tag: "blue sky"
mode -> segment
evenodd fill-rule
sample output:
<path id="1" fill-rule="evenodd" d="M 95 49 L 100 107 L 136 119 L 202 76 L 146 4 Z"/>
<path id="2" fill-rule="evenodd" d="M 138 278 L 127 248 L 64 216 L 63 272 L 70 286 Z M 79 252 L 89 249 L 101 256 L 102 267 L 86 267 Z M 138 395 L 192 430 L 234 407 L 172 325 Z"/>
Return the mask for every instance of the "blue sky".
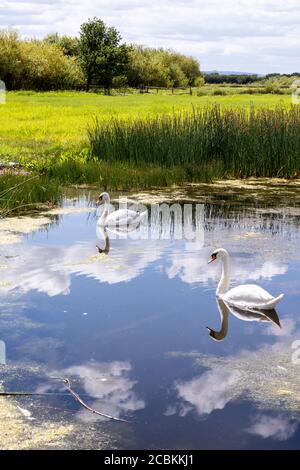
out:
<path id="1" fill-rule="evenodd" d="M 102 18 L 106 23 L 117 27 L 125 41 L 144 44 L 150 46 L 161 46 L 171 48 L 196 57 L 200 61 L 202 70 L 231 70 L 263 73 L 274 72 L 289 72 L 300 71 L 299 55 L 300 37 L 300 0 L 294 0 L 204 0 L 47 0 L 25 0 L 9 1 L 1 0 L 0 9 L 0 27 L 16 27 L 24 37 L 41 37 L 52 32 L 74 35 L 78 34 L 80 24 L 91 17 L 97 16 Z"/>

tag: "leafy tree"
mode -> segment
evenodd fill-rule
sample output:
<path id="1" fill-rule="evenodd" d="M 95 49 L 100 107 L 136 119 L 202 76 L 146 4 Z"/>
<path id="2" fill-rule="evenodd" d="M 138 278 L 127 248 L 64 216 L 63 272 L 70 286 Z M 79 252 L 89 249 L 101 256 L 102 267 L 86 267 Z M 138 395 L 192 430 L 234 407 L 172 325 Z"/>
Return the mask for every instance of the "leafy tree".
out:
<path id="1" fill-rule="evenodd" d="M 107 27 L 103 21 L 95 17 L 94 19 L 89 19 L 88 22 L 82 24 L 80 30 L 79 53 L 79 60 L 86 77 L 86 91 L 90 89 L 92 82 L 102 86 L 108 93 L 112 86 L 114 77 L 123 75 L 128 65 L 129 59 L 129 49 L 127 45 L 121 43 L 121 37 L 118 31 L 113 27 Z"/>
<path id="2" fill-rule="evenodd" d="M 140 46 L 133 46 L 130 52 L 130 62 L 127 73 L 129 86 L 137 87 L 143 85 L 161 86 L 165 87 L 170 86 L 192 86 L 196 84 L 202 76 L 199 67 L 199 63 L 194 59 L 172 51 L 173 50 L 166 50 L 161 48 L 157 49 Z"/>
<path id="3" fill-rule="evenodd" d="M 19 84 L 20 88 L 40 90 L 73 89 L 82 88 L 84 84 L 84 78 L 80 67 L 75 58 L 65 56 L 60 47 L 54 44 L 48 44 L 42 41 L 23 41 L 20 46 L 21 52 L 22 71 L 21 80 Z"/>
<path id="4" fill-rule="evenodd" d="M 61 36 L 57 33 L 53 33 L 48 35 L 47 35 L 45 39 L 44 40 L 46 43 L 53 44 L 58 46 L 63 50 L 64 54 L 70 57 L 73 57 L 78 56 L 79 50 L 79 39 L 76 37 L 69 36 L 65 35 Z"/>
<path id="5" fill-rule="evenodd" d="M 223 74 L 215 72 L 211 73 L 205 73 L 205 81 L 206 83 L 215 84 L 223 84 L 221 83 L 232 84 L 243 85 L 256 82 L 261 80 L 262 78 L 255 74 Z"/>
<path id="6" fill-rule="evenodd" d="M 38 40 L 24 41 L 20 40 L 16 31 L 12 30 L 0 30 L 0 80 L 4 81 L 8 90 L 17 89 L 51 90 L 54 89 L 79 89 L 84 87 L 84 78 L 83 73 L 75 57 L 70 57 L 66 56 L 61 48 L 56 44 Z"/>
<path id="7" fill-rule="evenodd" d="M 14 89 L 18 81 L 21 74 L 21 55 L 20 44 L 17 31 L 12 30 L 0 30 L 0 80 L 3 80 L 8 90 Z"/>

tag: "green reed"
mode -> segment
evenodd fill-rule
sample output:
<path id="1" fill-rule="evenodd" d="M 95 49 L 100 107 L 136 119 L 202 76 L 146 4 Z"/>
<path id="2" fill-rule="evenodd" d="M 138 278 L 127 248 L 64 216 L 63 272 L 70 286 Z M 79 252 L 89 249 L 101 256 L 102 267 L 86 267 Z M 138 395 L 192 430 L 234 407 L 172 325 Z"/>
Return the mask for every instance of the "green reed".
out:
<path id="1" fill-rule="evenodd" d="M 192 169 L 200 175 L 202 169 L 211 168 L 213 177 L 213 167 L 219 173 L 220 167 L 227 176 L 244 177 L 252 176 L 281 177 L 295 177 L 300 175 L 300 106 L 286 108 L 279 106 L 274 109 L 250 108 L 222 109 L 218 104 L 204 108 L 195 109 L 191 112 L 177 112 L 172 114 L 145 118 L 123 119 L 113 118 L 109 121 L 95 121 L 88 131 L 91 155 L 109 164 L 121 162 L 131 165 L 155 165 L 166 168 L 179 167 Z"/>
<path id="2" fill-rule="evenodd" d="M 24 212 L 39 209 L 41 204 L 49 203 L 50 204 L 56 204 L 59 200 L 62 194 L 60 186 L 58 182 L 50 179 L 45 176 L 35 175 L 17 175 L 10 173 L 6 173 L 0 177 L 0 217 L 3 217 L 13 212 Z"/>

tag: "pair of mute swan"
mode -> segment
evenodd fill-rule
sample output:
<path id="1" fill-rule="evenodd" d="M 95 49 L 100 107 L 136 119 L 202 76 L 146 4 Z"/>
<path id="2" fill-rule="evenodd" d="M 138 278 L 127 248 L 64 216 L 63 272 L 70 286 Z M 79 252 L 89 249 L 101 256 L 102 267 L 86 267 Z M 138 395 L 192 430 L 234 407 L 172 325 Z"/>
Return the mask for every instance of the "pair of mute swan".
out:
<path id="1" fill-rule="evenodd" d="M 243 321 L 267 322 L 271 322 L 275 324 L 281 328 L 280 320 L 277 313 L 274 309 L 270 310 L 260 310 L 250 309 L 244 310 L 234 306 L 229 307 L 224 301 L 217 297 L 217 306 L 220 314 L 221 322 L 221 327 L 219 331 L 216 331 L 211 328 L 207 327 L 210 337 L 217 341 L 221 341 L 227 336 L 228 330 L 228 321 L 229 313 L 231 313 L 237 318 Z"/>
<path id="2" fill-rule="evenodd" d="M 120 209 L 109 214 L 110 195 L 106 192 L 102 192 L 99 196 L 97 200 L 97 204 L 101 204 L 104 203 L 104 210 L 101 216 L 97 222 L 99 226 L 108 227 L 128 227 L 133 226 L 137 227 L 146 217 L 148 214 L 147 210 L 141 213 L 137 211 L 126 209 Z"/>
<path id="3" fill-rule="evenodd" d="M 285 296 L 282 294 L 277 297 L 275 297 L 259 286 L 250 284 L 246 285 L 240 285 L 229 290 L 230 276 L 230 256 L 226 249 L 220 248 L 212 253 L 210 263 L 219 260 L 222 262 L 222 275 L 216 291 L 217 298 L 221 299 L 228 307 L 235 307 L 244 310 L 271 310 L 275 308 L 278 303 Z"/>

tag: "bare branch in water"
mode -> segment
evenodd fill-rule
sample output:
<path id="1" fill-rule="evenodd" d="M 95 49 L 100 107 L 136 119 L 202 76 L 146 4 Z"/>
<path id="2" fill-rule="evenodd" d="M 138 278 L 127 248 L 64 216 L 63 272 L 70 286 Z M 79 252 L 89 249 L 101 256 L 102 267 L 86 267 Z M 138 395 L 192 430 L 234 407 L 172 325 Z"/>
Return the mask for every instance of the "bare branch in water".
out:
<path id="1" fill-rule="evenodd" d="M 122 422 L 130 422 L 127 420 L 112 416 L 94 409 L 85 403 L 79 395 L 72 389 L 70 380 L 68 378 L 56 377 L 51 377 L 58 380 L 62 380 L 65 386 L 72 396 L 86 409 L 92 413 L 103 417 L 108 419 L 117 421 Z M 55 393 L 51 392 L 47 393 L 27 392 L 11 392 L 0 392 L 0 396 L 6 397 L 13 396 L 41 396 L 48 395 L 46 396 L 53 395 L 66 395 L 62 393 Z"/>
<path id="2" fill-rule="evenodd" d="M 129 421 L 106 414 L 98 411 L 92 408 L 84 402 L 78 394 L 71 388 L 71 384 L 69 379 L 67 378 L 63 380 L 65 385 L 68 390 L 81 405 L 86 409 L 92 413 L 109 419 L 117 421 L 125 422 L 129 422 Z"/>

